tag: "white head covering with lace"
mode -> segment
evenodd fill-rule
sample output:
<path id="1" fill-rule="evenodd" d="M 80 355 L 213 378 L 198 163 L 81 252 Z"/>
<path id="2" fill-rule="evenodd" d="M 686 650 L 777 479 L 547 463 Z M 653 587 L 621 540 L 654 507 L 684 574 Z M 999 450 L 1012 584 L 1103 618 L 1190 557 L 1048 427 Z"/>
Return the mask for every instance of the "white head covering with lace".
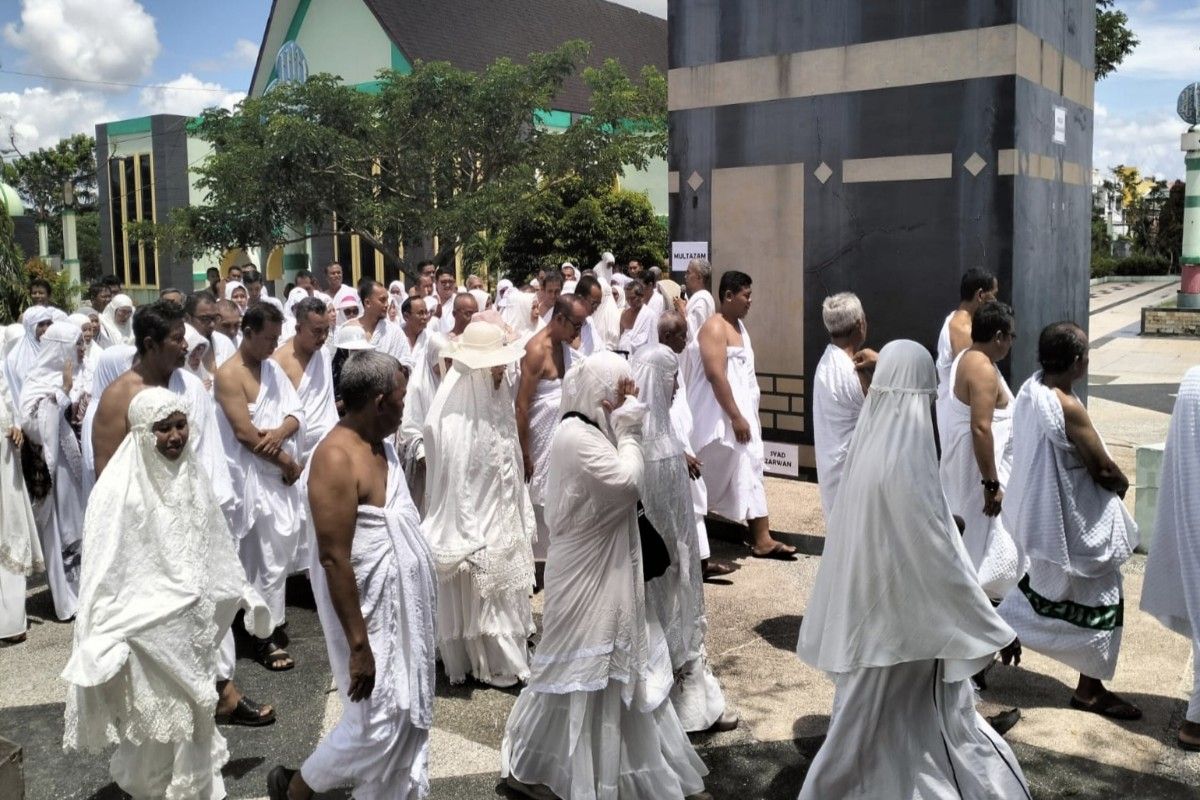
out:
<path id="1" fill-rule="evenodd" d="M 124 294 L 117 294 L 109 303 L 101 314 L 101 323 L 108 335 L 110 345 L 123 344 L 134 344 L 134 336 L 132 324 L 132 313 L 123 324 L 118 322 L 116 318 L 116 311 L 123 308 L 134 309 L 134 304 L 131 298 Z"/>
<path id="2" fill-rule="evenodd" d="M 247 610 L 246 621 L 256 635 L 266 635 L 273 627 L 264 603 L 247 581 L 211 486 L 190 441 L 174 462 L 157 451 L 153 426 L 177 413 L 189 414 L 187 399 L 162 387 L 138 392 L 129 405 L 130 430 L 97 482 L 86 513 L 82 579 L 72 655 L 61 676 L 70 684 L 66 703 L 64 748 L 97 750 L 111 743 L 188 742 L 213 723 L 218 644 L 239 607 Z M 195 776 L 181 775 L 177 764 L 171 785 L 186 786 Z"/>
<path id="3" fill-rule="evenodd" d="M 678 370 L 678 357 L 670 348 L 662 343 L 641 348 L 630 362 L 634 380 L 639 390 L 639 398 L 649 409 L 643 425 L 643 455 L 648 462 L 684 455 L 683 441 L 677 436 L 671 420 L 671 408 L 676 386 L 676 378 Z"/>

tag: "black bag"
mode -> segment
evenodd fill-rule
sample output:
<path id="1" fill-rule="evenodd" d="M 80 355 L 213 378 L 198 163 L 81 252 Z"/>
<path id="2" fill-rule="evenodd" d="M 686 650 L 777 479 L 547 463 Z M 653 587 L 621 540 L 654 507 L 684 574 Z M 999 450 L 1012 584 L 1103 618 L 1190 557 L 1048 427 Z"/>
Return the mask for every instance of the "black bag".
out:
<path id="1" fill-rule="evenodd" d="M 637 506 L 637 519 L 641 544 L 643 577 L 645 582 L 663 575 L 671 564 L 670 554 L 661 536 L 646 516 L 644 508 L 640 500 Z"/>

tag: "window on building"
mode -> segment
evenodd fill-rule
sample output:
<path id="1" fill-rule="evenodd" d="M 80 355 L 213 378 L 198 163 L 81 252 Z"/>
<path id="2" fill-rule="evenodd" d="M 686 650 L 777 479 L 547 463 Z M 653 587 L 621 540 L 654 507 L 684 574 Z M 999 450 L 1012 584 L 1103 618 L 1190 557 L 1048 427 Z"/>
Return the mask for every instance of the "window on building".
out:
<path id="1" fill-rule="evenodd" d="M 158 249 L 130 239 L 127 226 L 130 222 L 155 221 L 154 185 L 152 161 L 149 152 L 109 158 L 109 197 L 115 274 L 122 278 L 124 285 L 133 288 L 158 289 Z"/>

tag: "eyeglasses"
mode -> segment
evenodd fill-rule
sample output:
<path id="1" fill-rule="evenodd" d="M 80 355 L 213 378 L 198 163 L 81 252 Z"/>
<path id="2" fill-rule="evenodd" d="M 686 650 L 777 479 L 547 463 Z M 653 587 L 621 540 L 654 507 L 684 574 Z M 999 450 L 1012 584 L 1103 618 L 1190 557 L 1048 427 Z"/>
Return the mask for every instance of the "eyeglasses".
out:
<path id="1" fill-rule="evenodd" d="M 205 323 L 214 324 L 221 320 L 221 316 L 218 312 L 214 314 L 202 315 L 197 317 L 198 321 Z"/>

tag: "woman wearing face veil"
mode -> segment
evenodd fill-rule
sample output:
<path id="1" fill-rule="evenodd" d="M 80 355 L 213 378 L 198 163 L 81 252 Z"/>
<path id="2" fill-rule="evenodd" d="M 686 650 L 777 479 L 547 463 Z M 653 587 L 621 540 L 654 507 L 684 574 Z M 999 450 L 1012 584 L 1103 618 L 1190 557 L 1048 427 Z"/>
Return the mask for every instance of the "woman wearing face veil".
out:
<path id="1" fill-rule="evenodd" d="M 97 482 L 84 521 L 83 576 L 72 654 L 62 676 L 70 685 L 66 701 L 64 748 L 98 750 L 116 743 L 109 769 L 118 786 L 137 800 L 153 798 L 222 798 L 225 794 L 220 768 L 229 759 L 225 741 L 215 727 L 218 647 L 238 608 L 246 609 L 246 624 L 257 635 L 265 635 L 273 627 L 263 600 L 247 581 L 220 508 L 188 436 L 187 400 L 165 388 L 149 388 L 134 396 L 128 411 L 130 430 Z"/>
<path id="2" fill-rule="evenodd" d="M 938 377 L 931 357 L 920 344 L 897 340 L 884 348 L 850 446 L 842 483 L 830 514 L 826 547 L 800 632 L 798 654 L 805 662 L 830 674 L 836 686 L 829 732 L 804 782 L 799 800 L 842 798 L 1024 800 L 1030 796 L 1024 776 L 1010 748 L 976 711 L 969 679 L 1002 651 L 1005 661 L 1020 655 L 1013 631 L 997 615 L 978 582 L 941 487 L 930 413 Z"/>

